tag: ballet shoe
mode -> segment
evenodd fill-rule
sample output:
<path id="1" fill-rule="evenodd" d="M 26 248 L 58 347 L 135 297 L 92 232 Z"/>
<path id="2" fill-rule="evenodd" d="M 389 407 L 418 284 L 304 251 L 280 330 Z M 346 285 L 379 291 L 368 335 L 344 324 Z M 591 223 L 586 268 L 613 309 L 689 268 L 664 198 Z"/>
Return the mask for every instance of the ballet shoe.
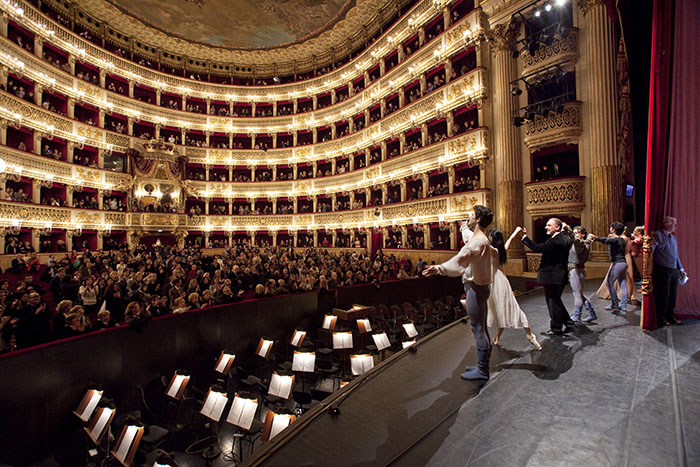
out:
<path id="1" fill-rule="evenodd" d="M 533 346 L 536 350 L 540 351 L 542 350 L 542 346 L 540 344 L 537 340 L 534 334 L 531 333 L 531 334 L 527 337 L 529 341 Z"/>

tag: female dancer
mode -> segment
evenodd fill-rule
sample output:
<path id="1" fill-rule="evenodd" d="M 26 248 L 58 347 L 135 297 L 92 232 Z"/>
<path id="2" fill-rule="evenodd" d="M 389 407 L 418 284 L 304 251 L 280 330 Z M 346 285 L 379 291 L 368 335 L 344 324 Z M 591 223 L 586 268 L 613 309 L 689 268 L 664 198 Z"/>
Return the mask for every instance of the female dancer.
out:
<path id="1" fill-rule="evenodd" d="M 497 327 L 498 331 L 493 340 L 493 345 L 499 345 L 500 336 L 505 328 L 524 328 L 528 340 L 538 351 L 543 349 L 531 331 L 526 315 L 520 307 L 513 293 L 509 282 L 501 267 L 507 260 L 506 250 L 515 236 L 515 231 L 504 246 L 503 235 L 500 230 L 495 229 L 490 232 L 490 240 L 492 245 L 497 251 L 492 259 L 493 271 L 492 290 L 488 300 L 488 308 L 487 323 L 489 327 Z"/>

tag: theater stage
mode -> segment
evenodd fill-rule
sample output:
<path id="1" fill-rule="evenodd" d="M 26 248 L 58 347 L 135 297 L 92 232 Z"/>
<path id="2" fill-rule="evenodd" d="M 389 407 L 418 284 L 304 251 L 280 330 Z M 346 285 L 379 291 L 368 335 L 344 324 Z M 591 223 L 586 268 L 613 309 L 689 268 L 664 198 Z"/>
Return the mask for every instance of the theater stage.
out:
<path id="1" fill-rule="evenodd" d="M 700 323 L 693 322 L 644 334 L 640 329 L 638 308 L 622 316 L 603 311 L 597 325 L 579 325 L 574 333 L 564 338 L 539 336 L 547 328 L 548 318 L 541 291 L 521 297 L 520 302 L 545 349 L 541 353 L 531 349 L 522 330 L 505 330 L 500 348 L 493 349 L 491 380 L 484 385 L 462 380 L 459 375 L 475 358 L 474 340 L 467 323 L 455 323 L 421 342 L 416 353 L 396 354 L 393 359 L 344 390 L 346 395 L 332 404 L 341 410 L 335 417 L 316 407 L 265 448 L 259 448 L 245 463 L 270 466 L 481 465 L 517 466 L 522 465 L 623 465 L 648 466 L 696 465 L 700 464 L 700 402 L 695 395 L 700 383 Z M 573 306 L 569 288 L 563 297 L 568 308 Z M 599 311 L 609 302 L 593 299 Z M 599 282 L 587 285 L 587 292 L 592 295 Z M 306 423 L 317 411 L 317 417 Z"/>
<path id="2" fill-rule="evenodd" d="M 318 404 L 268 444 L 257 441 L 252 456 L 245 445 L 245 465 L 285 466 L 432 466 L 483 465 L 513 466 L 530 465 L 595 466 L 601 465 L 648 466 L 700 465 L 700 402 L 695 395 L 700 384 L 700 321 L 686 321 L 684 325 L 644 333 L 639 329 L 639 309 L 634 307 L 625 315 L 616 315 L 601 310 L 609 302 L 592 299 L 601 317 L 595 325 L 580 325 L 566 338 L 541 336 L 548 326 L 548 317 L 541 290 L 519 298 L 544 349 L 541 353 L 532 349 L 521 330 L 505 330 L 500 347 L 493 350 L 491 379 L 487 384 L 464 381 L 459 377 L 465 365 L 475 362 L 474 341 L 468 324 L 457 321 L 419 342 L 417 353 L 401 352 L 337 393 L 324 403 L 341 409 L 338 416 L 330 416 L 325 406 Z M 175 460 L 182 466 L 202 466 L 202 457 L 176 453 Z M 225 423 L 220 432 L 221 449 L 231 452 L 232 428 Z M 567 287 L 563 301 L 571 310 L 573 297 Z M 600 282 L 594 281 L 587 284 L 587 293 L 592 296 Z M 221 456 L 213 466 L 235 465 Z"/>

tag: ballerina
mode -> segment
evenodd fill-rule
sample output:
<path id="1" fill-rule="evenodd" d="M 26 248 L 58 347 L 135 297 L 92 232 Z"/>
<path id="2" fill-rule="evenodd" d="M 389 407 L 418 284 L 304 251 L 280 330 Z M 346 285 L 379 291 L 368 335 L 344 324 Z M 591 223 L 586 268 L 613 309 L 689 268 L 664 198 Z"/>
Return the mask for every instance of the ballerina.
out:
<path id="1" fill-rule="evenodd" d="M 490 232 L 491 245 L 498 251 L 491 251 L 494 256 L 492 260 L 493 268 L 492 291 L 488 301 L 488 317 L 487 322 L 489 327 L 498 327 L 497 333 L 493 340 L 493 345 L 499 345 L 500 336 L 505 328 L 524 328 L 528 341 L 538 350 L 543 349 L 531 331 L 527 317 L 519 305 L 513 293 L 509 282 L 502 269 L 502 265 L 508 260 L 506 251 L 515 235 L 515 231 L 504 245 L 503 235 L 500 230 L 495 229 Z"/>

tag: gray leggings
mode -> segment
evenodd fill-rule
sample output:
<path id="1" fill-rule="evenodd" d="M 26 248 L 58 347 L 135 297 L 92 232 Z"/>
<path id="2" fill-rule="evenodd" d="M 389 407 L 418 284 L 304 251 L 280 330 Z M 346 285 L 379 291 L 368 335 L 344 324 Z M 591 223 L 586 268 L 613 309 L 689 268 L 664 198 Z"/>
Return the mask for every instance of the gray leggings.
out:
<path id="1" fill-rule="evenodd" d="M 585 303 L 590 304 L 590 300 L 583 294 L 583 289 L 585 284 L 586 274 L 586 270 L 583 268 L 574 268 L 570 270 L 570 283 L 573 293 L 574 299 L 574 303 L 575 307 L 579 308 L 583 307 Z"/>
<path id="2" fill-rule="evenodd" d="M 612 303 L 617 305 L 618 301 L 617 292 L 614 285 L 614 281 L 619 281 L 622 299 L 625 303 L 627 300 L 627 291 L 626 280 L 627 262 L 617 262 L 612 264 L 612 267 L 608 275 L 608 279 L 606 284 L 609 291 Z"/>
<path id="3" fill-rule="evenodd" d="M 477 350 L 485 350 L 490 348 L 490 339 L 488 334 L 487 321 L 487 317 L 488 309 L 487 305 L 490 292 L 490 285 L 477 285 L 473 283 L 465 284 L 466 300 L 466 309 L 473 334 L 474 334 Z"/>

